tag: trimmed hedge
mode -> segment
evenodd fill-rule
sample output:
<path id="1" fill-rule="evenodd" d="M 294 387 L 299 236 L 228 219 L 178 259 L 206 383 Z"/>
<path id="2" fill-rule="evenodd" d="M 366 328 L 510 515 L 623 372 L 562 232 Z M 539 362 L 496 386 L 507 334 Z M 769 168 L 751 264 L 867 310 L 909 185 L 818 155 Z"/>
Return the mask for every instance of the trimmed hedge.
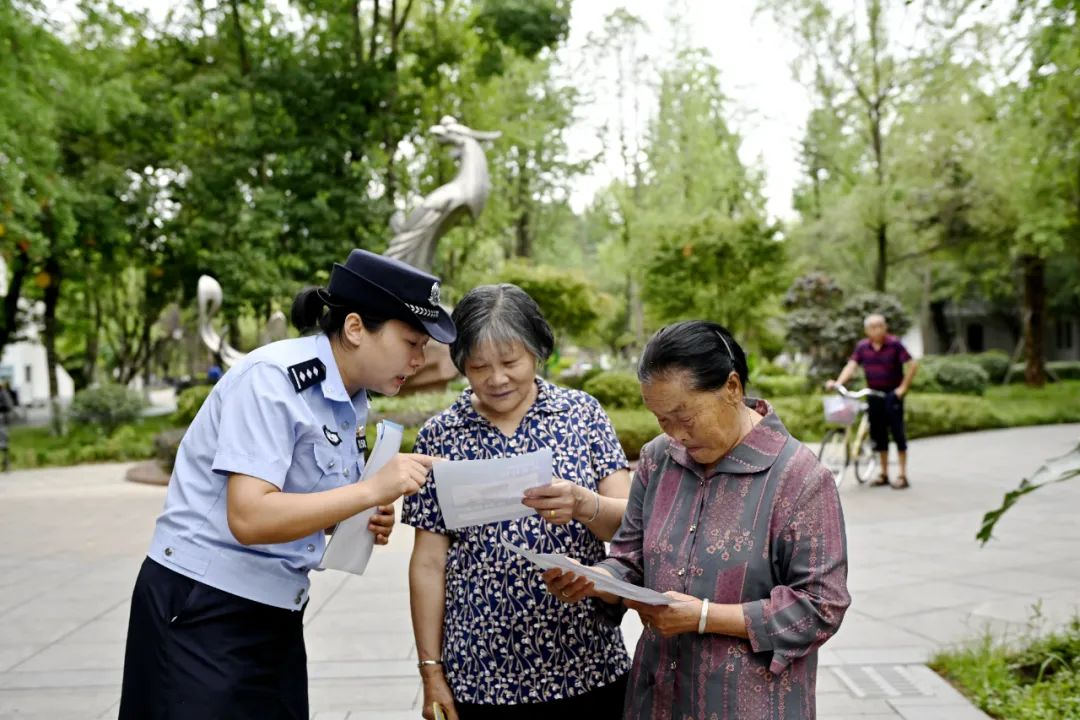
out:
<path id="1" fill-rule="evenodd" d="M 655 416 L 647 410 L 641 409 L 616 409 L 607 411 L 614 426 L 621 445 L 630 460 L 635 460 L 639 457 L 642 446 L 660 434 L 661 430 Z"/>
<path id="2" fill-rule="evenodd" d="M 991 381 L 991 375 L 983 366 L 993 366 L 996 360 L 991 359 L 975 360 L 982 356 L 964 355 L 951 355 L 949 356 L 926 356 L 919 361 L 920 367 L 913 386 L 915 390 L 930 393 L 982 395 Z M 994 372 L 998 372 L 999 368 L 993 368 Z M 1002 370 L 1001 377 L 1005 376 Z"/>
<path id="3" fill-rule="evenodd" d="M 121 426 L 135 422 L 139 418 L 146 404 L 140 393 L 122 385 L 110 383 L 78 391 L 74 396 L 68 412 L 72 422 L 85 426 L 97 426 L 107 435 L 111 435 Z"/>
<path id="4" fill-rule="evenodd" d="M 214 385 L 204 384 L 192 386 L 184 390 L 178 395 L 176 400 L 177 408 L 171 416 L 171 421 L 176 425 L 185 427 L 192 422 L 212 390 Z"/>
<path id="5" fill-rule="evenodd" d="M 773 398 L 803 395 L 809 390 L 809 380 L 805 377 L 780 374 L 772 375 L 757 375 L 751 378 L 747 394 L 751 396 L 769 399 Z"/>
<path id="6" fill-rule="evenodd" d="M 582 390 L 586 382 L 605 371 L 599 367 L 595 366 L 578 375 L 560 375 L 557 379 L 558 384 L 574 389 Z"/>
<path id="7" fill-rule="evenodd" d="M 631 372 L 607 371 L 598 374 L 586 381 L 581 389 L 594 397 L 606 408 L 616 409 L 631 408 L 643 408 L 643 401 L 638 380 Z"/>

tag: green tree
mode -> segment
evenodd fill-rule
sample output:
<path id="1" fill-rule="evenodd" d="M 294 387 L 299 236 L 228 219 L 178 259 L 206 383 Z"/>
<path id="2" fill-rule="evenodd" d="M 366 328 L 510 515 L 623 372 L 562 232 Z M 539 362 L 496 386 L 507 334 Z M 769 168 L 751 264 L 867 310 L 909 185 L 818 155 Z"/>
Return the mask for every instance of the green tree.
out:
<path id="1" fill-rule="evenodd" d="M 741 161 L 738 152 L 741 139 L 728 125 L 728 101 L 721 88 L 718 71 L 699 50 L 679 53 L 672 65 L 661 72 L 658 113 L 649 128 L 644 153 L 648 163 L 640 193 L 639 224 L 644 235 L 652 239 L 652 246 L 643 255 L 643 289 L 650 320 L 654 325 L 690 317 L 705 317 L 724 323 L 746 341 L 765 328 L 765 321 L 776 309 L 774 301 L 785 281 L 784 247 L 765 217 L 761 174 Z"/>

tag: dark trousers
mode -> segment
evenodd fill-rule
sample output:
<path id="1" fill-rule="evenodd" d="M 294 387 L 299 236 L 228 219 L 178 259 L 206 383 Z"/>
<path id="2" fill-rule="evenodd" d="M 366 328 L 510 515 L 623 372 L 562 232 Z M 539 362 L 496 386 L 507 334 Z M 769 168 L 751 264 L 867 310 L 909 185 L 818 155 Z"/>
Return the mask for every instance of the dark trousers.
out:
<path id="1" fill-rule="evenodd" d="M 888 450 L 890 432 L 899 452 L 906 452 L 907 446 L 904 419 L 904 410 L 903 399 L 896 396 L 895 392 L 889 391 L 884 398 L 872 396 L 867 398 L 868 406 L 868 416 L 870 427 L 870 434 L 875 450 L 879 452 L 884 452 Z"/>
<path id="2" fill-rule="evenodd" d="M 308 720 L 307 667 L 302 625 L 303 613 L 272 607 L 218 590 L 179 574 L 148 558 L 143 563 L 133 593 L 127 640 L 119 718 L 127 720 Z"/>
<path id="3" fill-rule="evenodd" d="M 628 676 L 624 675 L 609 684 L 584 694 L 571 698 L 546 702 L 515 705 L 488 705 L 461 703 L 456 703 L 459 720 L 574 720 L 579 718 L 586 720 L 621 720 Z"/>

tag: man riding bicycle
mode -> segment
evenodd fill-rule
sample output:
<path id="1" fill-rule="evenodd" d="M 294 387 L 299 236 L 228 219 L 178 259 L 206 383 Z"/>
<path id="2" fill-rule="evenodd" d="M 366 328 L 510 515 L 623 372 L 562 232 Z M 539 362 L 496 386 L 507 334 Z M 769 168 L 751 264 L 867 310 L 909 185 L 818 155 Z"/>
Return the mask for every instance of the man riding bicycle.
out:
<path id="1" fill-rule="evenodd" d="M 827 389 L 846 384 L 859 365 L 863 367 L 868 387 L 886 393 L 884 397 L 871 396 L 867 398 L 870 433 L 875 449 L 881 456 L 881 476 L 869 484 L 876 486 L 891 485 L 898 490 L 909 487 L 907 476 L 907 447 L 904 420 L 903 399 L 909 389 L 919 366 L 897 337 L 887 334 L 886 318 L 880 314 L 871 314 L 864 319 L 864 328 L 867 338 L 858 343 L 849 360 L 835 381 L 831 380 L 826 383 Z M 888 475 L 888 452 L 890 431 L 898 449 L 899 474 L 897 483 L 890 483 Z"/>

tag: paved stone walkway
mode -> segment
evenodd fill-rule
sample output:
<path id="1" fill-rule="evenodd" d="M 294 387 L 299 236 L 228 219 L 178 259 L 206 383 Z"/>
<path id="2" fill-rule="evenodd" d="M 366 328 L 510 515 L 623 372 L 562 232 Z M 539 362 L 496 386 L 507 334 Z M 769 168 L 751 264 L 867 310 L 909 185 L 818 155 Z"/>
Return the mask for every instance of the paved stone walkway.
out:
<path id="1" fill-rule="evenodd" d="M 1058 485 L 1025 498 L 1001 523 L 998 542 L 981 550 L 973 539 L 981 514 L 1045 458 L 1066 451 L 1080 434 L 1080 425 L 1010 430 L 923 440 L 912 444 L 911 491 L 859 487 L 849 478 L 842 487 L 849 537 L 853 606 L 840 633 L 822 650 L 818 695 L 819 717 L 828 720 L 903 718 L 913 720 L 985 718 L 922 664 L 937 648 L 975 636 L 986 628 L 1012 634 L 1023 632 L 1037 602 L 1047 623 L 1061 623 L 1076 612 L 1080 596 L 1079 526 L 1080 482 Z M 165 490 L 121 481 L 127 465 L 114 464 L 0 474 L 0 715 L 1 719 L 68 720 L 116 716 L 130 589 Z M 316 720 L 412 720 L 420 716 L 408 606 L 406 569 L 412 530 L 400 527 L 389 546 L 378 550 L 365 577 L 317 573 L 306 619 L 312 708 Z M 632 644 L 641 629 L 631 612 L 623 626 Z"/>

